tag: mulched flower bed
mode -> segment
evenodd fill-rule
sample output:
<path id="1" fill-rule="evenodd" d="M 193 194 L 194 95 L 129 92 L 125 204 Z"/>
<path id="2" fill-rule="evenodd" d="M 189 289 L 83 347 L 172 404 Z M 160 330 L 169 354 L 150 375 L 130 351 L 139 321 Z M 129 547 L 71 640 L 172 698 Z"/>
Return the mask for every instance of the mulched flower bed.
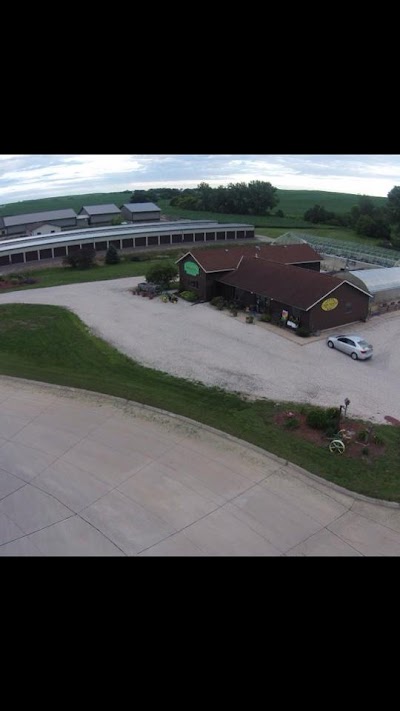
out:
<path id="1" fill-rule="evenodd" d="M 38 282 L 39 280 L 37 279 L 30 278 L 23 280 L 13 279 L 7 280 L 9 281 L 4 280 L 0 280 L 0 289 L 8 289 L 16 287 L 22 287 L 26 285 L 30 285 Z"/>
<path id="2" fill-rule="evenodd" d="M 344 440 L 346 448 L 342 455 L 336 455 L 332 454 L 332 456 L 340 456 L 366 460 L 371 460 L 381 456 L 385 453 L 385 445 L 374 443 L 374 431 L 369 438 L 369 442 L 359 441 L 358 436 L 360 432 L 365 432 L 366 428 L 365 424 L 349 420 L 342 422 L 341 429 L 345 429 L 349 439 Z M 328 448 L 329 444 L 333 437 L 328 437 L 324 432 L 310 427 L 306 421 L 306 414 L 297 413 L 286 411 L 277 414 L 274 419 L 275 424 L 279 425 L 284 429 L 298 437 L 319 446 Z M 295 429 L 287 426 L 288 420 L 296 419 L 299 424 Z M 364 448 L 368 448 L 368 453 L 367 455 Z"/>

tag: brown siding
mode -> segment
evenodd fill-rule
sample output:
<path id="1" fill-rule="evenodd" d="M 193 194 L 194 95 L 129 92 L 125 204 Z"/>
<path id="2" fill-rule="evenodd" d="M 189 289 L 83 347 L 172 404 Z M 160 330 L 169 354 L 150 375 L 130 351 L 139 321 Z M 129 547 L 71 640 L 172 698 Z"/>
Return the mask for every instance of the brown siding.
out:
<path id="1" fill-rule="evenodd" d="M 179 263 L 180 287 L 181 290 L 186 290 L 193 291 L 198 294 L 200 300 L 209 300 L 215 296 L 217 292 L 216 287 L 216 280 L 227 272 L 215 272 L 207 274 L 199 265 L 199 274 L 195 276 L 188 275 L 184 270 L 184 264 L 188 261 L 196 261 L 189 255 Z M 197 287 L 193 285 L 193 282 L 197 282 Z"/>
<path id="2" fill-rule="evenodd" d="M 337 307 L 330 311 L 325 311 L 320 307 L 324 300 L 314 306 L 310 311 L 310 327 L 311 331 L 327 329 L 360 320 L 364 320 L 368 317 L 369 297 L 365 294 L 347 284 L 343 284 L 326 298 L 334 298 L 338 299 L 339 303 Z M 351 303 L 351 310 L 346 306 Z"/>

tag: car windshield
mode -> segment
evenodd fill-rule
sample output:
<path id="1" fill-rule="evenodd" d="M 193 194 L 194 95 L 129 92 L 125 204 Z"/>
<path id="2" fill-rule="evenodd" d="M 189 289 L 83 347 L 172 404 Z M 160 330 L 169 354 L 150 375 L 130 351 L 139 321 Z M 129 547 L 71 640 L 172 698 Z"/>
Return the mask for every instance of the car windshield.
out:
<path id="1" fill-rule="evenodd" d="M 371 348 L 373 347 L 364 340 L 360 340 L 358 343 L 358 345 L 362 348 Z"/>

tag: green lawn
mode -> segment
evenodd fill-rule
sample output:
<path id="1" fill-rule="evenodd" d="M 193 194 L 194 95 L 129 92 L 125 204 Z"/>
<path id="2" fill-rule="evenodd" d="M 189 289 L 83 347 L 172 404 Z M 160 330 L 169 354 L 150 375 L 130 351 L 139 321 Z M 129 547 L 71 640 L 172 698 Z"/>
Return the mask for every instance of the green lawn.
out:
<path id="1" fill-rule="evenodd" d="M 359 461 L 330 454 L 326 446 L 315 446 L 276 426 L 272 420 L 279 409 L 288 408 L 295 412 L 301 410 L 300 406 L 292 403 L 277 407 L 275 402 L 265 400 L 247 401 L 235 394 L 178 378 L 139 365 L 90 333 L 88 328 L 72 313 L 60 306 L 12 305 L 0 305 L 0 374 L 86 389 L 117 396 L 167 410 L 209 425 L 261 447 L 345 487 L 363 494 L 400 502 L 400 481 L 398 465 L 400 450 L 400 428 L 381 425 L 375 429 L 386 441 L 386 455 L 374 461 Z"/>
<path id="2" fill-rule="evenodd" d="M 33 285 L 25 285 L 21 287 L 14 286 L 10 289 L 1 289 L 0 293 L 17 290 L 58 286 L 66 284 L 80 283 L 115 279 L 127 277 L 143 276 L 146 270 L 155 263 L 160 261 L 153 256 L 138 262 L 122 261 L 118 264 L 114 265 L 108 265 L 98 264 L 89 269 L 72 269 L 68 267 L 56 266 L 43 269 L 37 269 L 29 271 L 29 266 L 23 273 L 38 279 L 38 283 Z M 167 256 L 173 261 L 178 258 L 178 252 L 172 252 L 164 253 L 163 257 Z M 4 278 L 9 278 L 11 274 L 3 275 Z"/>

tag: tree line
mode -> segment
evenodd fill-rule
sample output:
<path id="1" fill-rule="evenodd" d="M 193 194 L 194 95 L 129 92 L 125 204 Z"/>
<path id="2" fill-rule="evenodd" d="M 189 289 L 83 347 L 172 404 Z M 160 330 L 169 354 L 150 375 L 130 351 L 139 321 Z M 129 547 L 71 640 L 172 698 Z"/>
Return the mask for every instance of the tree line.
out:
<path id="1" fill-rule="evenodd" d="M 133 191 L 129 202 L 156 202 L 161 199 L 170 200 L 170 205 L 186 210 L 207 211 L 217 213 L 266 216 L 278 205 L 277 189 L 268 182 L 255 180 L 248 183 L 231 183 L 227 186 L 211 187 L 208 183 L 202 182 L 195 188 L 180 189 L 176 188 L 164 188 Z M 359 235 L 381 240 L 383 246 L 400 248 L 400 186 L 395 186 L 388 194 L 385 205 L 377 207 L 369 196 L 361 196 L 349 212 L 337 213 L 326 210 L 323 206 L 316 204 L 304 213 L 303 220 L 316 225 L 329 225 L 353 229 Z M 285 217 L 281 209 L 272 214 L 277 217 Z"/>
<path id="2" fill-rule="evenodd" d="M 200 183 L 197 188 L 180 190 L 176 189 L 163 189 L 152 191 L 134 191 L 131 198 L 130 202 L 154 202 L 158 199 L 170 199 L 170 205 L 188 210 L 194 210 L 245 215 L 266 215 L 278 204 L 277 189 L 268 182 L 255 180 L 248 183 L 233 183 L 215 188 L 204 182 Z M 283 216 L 282 212 L 278 210 L 277 216 Z"/>
<path id="3" fill-rule="evenodd" d="M 328 211 L 322 206 L 316 204 L 304 213 L 303 219 L 314 224 L 325 224 L 352 228 L 359 235 L 383 240 L 384 246 L 400 248 L 400 187 L 396 186 L 388 193 L 386 205 L 377 207 L 369 196 L 360 196 L 358 204 L 353 206 L 350 211 L 341 214 Z"/>

